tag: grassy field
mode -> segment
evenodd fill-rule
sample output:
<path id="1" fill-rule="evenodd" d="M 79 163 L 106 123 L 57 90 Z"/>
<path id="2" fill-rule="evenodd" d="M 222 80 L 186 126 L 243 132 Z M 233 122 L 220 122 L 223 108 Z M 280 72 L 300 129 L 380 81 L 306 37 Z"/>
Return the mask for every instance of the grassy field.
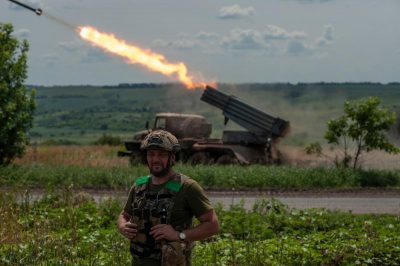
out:
<path id="1" fill-rule="evenodd" d="M 36 146 L 30 148 L 24 157 L 16 161 L 16 165 L 0 168 L 0 186 L 5 187 L 39 188 L 54 187 L 64 187 L 72 185 L 77 188 L 121 188 L 128 189 L 138 177 L 148 174 L 148 168 L 143 165 L 133 167 L 129 166 L 127 158 L 117 158 L 116 153 L 122 147 L 99 146 Z M 284 188 L 288 189 L 299 188 L 348 188 L 371 187 L 400 187 L 400 168 L 387 170 L 377 169 L 362 170 L 340 169 L 324 165 L 324 161 L 320 166 L 317 160 L 309 162 L 317 163 L 312 167 L 304 163 L 305 158 L 301 157 L 303 161 L 295 160 L 295 162 L 301 162 L 302 165 L 293 164 L 279 166 L 273 165 L 269 166 L 257 165 L 246 166 L 232 165 L 220 165 L 196 166 L 177 164 L 176 170 L 190 176 L 205 187 L 211 189 L 269 189 Z"/>
<path id="2" fill-rule="evenodd" d="M 241 204 L 232 206 L 228 211 L 216 206 L 222 232 L 218 236 L 206 241 L 199 242 L 194 251 L 193 265 L 398 265 L 400 258 L 400 217 L 393 215 L 355 215 L 318 209 L 303 211 L 289 209 L 274 199 L 257 202 L 250 211 L 244 209 Z M 129 265 L 128 241 L 118 234 L 115 223 L 116 218 L 122 207 L 118 199 L 101 201 L 98 205 L 91 199 L 66 189 L 60 194 L 49 193 L 39 201 L 31 202 L 28 194 L 22 192 L 22 201 L 16 198 L 16 193 L 0 194 L 0 219 L 2 223 L 0 230 L 0 265 Z"/>
<path id="3" fill-rule="evenodd" d="M 303 168 L 271 166 L 250 166 L 246 167 L 236 166 L 210 166 L 206 167 L 178 165 L 175 170 L 182 172 L 196 180 L 207 189 L 221 189 L 225 190 L 236 189 L 264 190 L 271 189 L 304 189 L 327 188 L 350 188 L 373 187 L 400 187 L 400 171 L 368 170 L 347 170 L 331 168 Z M 72 185 L 76 188 L 86 188 L 109 189 L 122 188 L 127 189 L 133 184 L 135 179 L 148 173 L 147 168 L 143 166 L 134 168 L 122 167 L 115 167 L 111 168 L 101 167 L 55 166 L 32 165 L 34 166 L 20 166 L 0 168 L 0 186 L 5 187 L 35 188 L 58 187 L 66 187 Z"/>
<path id="4" fill-rule="evenodd" d="M 194 113 L 206 116 L 213 126 L 213 137 L 221 137 L 221 132 L 225 129 L 239 128 L 236 124 L 230 123 L 225 128 L 222 111 L 201 101 L 202 90 L 190 91 L 177 84 L 146 84 L 132 86 L 127 85 L 98 87 L 90 86 L 37 87 L 37 101 L 38 107 L 35 114 L 34 127 L 31 132 L 32 142 L 42 142 L 49 139 L 58 140 L 66 140 L 78 143 L 92 143 L 104 133 L 116 135 L 124 138 L 132 136 L 133 132 L 144 129 L 145 121 L 152 121 L 156 112 L 171 112 Z M 218 89 L 230 95 L 235 95 L 245 102 L 269 114 L 283 118 L 291 123 L 291 134 L 283 141 L 291 145 L 303 146 L 311 142 L 322 141 L 327 121 L 331 118 L 339 116 L 342 112 L 344 101 L 357 99 L 369 96 L 377 96 L 381 98 L 383 106 L 400 113 L 400 83 L 389 84 L 363 83 L 316 83 L 312 84 L 219 84 Z"/>

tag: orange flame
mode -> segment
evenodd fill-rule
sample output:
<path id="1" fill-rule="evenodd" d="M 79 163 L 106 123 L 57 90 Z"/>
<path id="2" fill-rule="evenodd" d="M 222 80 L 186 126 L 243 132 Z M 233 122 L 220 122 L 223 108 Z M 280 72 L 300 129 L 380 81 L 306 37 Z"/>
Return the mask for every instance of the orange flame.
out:
<path id="1" fill-rule="evenodd" d="M 192 89 L 199 87 L 205 88 L 205 83 L 197 82 L 197 83 L 193 81 L 193 77 L 189 76 L 187 68 L 185 64 L 181 62 L 177 64 L 169 63 L 163 55 L 155 53 L 149 50 L 145 50 L 136 46 L 128 44 L 125 41 L 117 39 L 114 35 L 100 32 L 92 27 L 79 27 L 79 31 L 80 35 L 83 39 L 87 40 L 96 46 L 102 48 L 107 51 L 125 58 L 128 59 L 129 63 L 136 64 L 140 64 L 145 66 L 149 69 L 163 74 L 169 76 L 175 75 L 187 88 Z"/>

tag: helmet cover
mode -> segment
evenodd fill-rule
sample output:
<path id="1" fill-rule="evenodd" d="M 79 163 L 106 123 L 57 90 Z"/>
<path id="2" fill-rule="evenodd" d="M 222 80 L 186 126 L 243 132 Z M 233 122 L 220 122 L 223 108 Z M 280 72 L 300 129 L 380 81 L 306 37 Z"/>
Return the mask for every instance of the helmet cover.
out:
<path id="1" fill-rule="evenodd" d="M 177 139 L 174 135 L 167 131 L 163 130 L 155 130 L 157 131 L 153 131 L 147 135 L 141 143 L 140 149 L 142 150 L 155 149 L 159 149 L 174 153 L 178 152 L 180 149 L 180 145 Z"/>

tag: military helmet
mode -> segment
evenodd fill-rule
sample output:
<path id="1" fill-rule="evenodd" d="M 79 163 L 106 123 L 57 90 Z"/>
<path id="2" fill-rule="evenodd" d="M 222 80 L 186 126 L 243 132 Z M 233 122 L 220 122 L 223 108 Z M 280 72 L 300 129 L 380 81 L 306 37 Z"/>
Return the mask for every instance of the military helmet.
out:
<path id="1" fill-rule="evenodd" d="M 174 135 L 167 131 L 163 130 L 157 130 L 150 133 L 149 133 L 141 143 L 140 149 L 143 150 L 147 150 L 152 148 L 165 150 L 174 153 L 178 152 L 180 149 L 180 145 L 177 139 Z"/>

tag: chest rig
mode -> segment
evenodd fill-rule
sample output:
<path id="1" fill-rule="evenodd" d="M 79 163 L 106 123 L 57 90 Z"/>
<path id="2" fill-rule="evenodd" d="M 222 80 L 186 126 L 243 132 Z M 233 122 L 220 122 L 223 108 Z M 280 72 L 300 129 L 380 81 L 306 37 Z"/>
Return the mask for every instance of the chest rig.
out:
<path id="1" fill-rule="evenodd" d="M 134 189 L 135 193 L 135 197 L 132 206 L 133 214 L 131 221 L 137 224 L 138 228 L 137 227 L 138 232 L 134 240 L 132 240 L 130 250 L 132 254 L 141 258 L 148 257 L 157 259 L 161 259 L 161 242 L 156 241 L 149 233 L 152 226 L 159 224 L 170 224 L 171 212 L 175 202 L 175 196 L 182 188 L 184 182 L 187 177 L 180 174 L 174 174 L 158 192 L 150 190 L 151 177 L 147 175 L 136 180 Z M 182 230 L 187 228 L 177 228 Z"/>

